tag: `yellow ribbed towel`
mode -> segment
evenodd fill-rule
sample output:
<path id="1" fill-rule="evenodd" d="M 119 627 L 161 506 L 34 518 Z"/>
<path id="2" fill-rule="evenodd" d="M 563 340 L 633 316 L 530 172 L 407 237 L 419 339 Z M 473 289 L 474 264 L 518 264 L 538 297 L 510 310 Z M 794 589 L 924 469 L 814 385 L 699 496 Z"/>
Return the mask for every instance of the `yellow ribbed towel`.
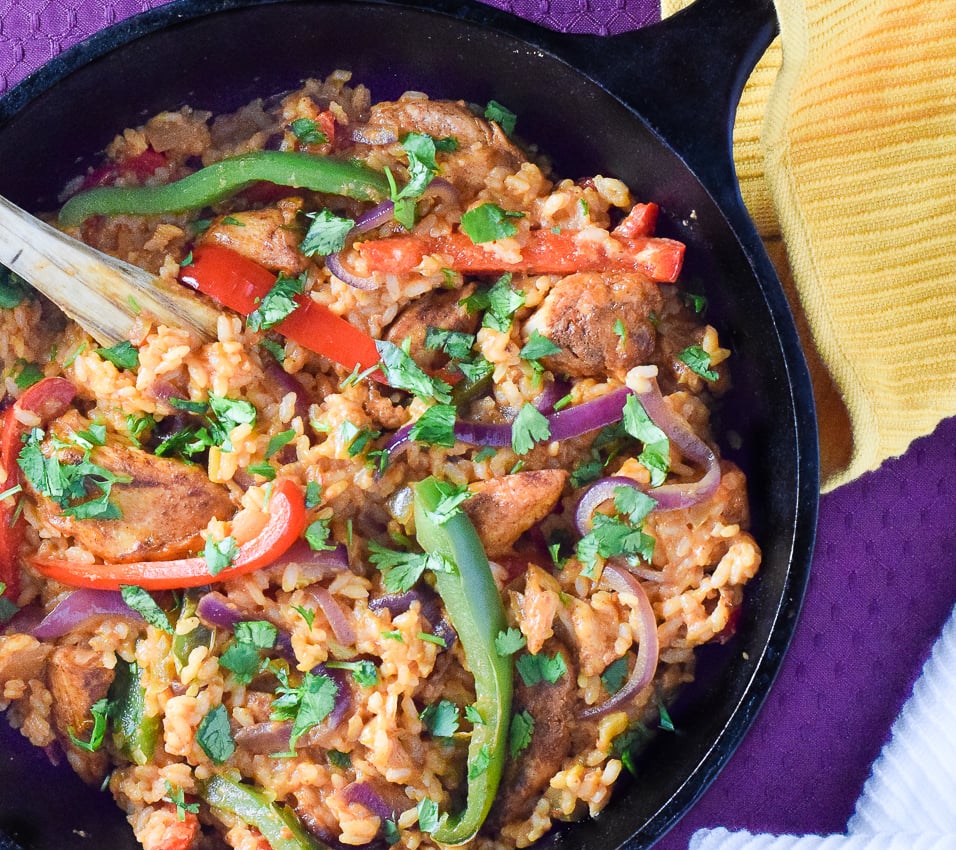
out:
<path id="1" fill-rule="evenodd" d="M 811 367 L 819 417 L 823 490 L 833 489 L 905 450 L 913 439 L 931 432 L 941 420 L 956 413 L 956 0 L 776 0 L 781 33 L 753 73 L 740 103 L 734 131 L 735 156 L 742 193 L 790 297 Z M 664 16 L 688 4 L 686 0 L 662 0 Z"/>

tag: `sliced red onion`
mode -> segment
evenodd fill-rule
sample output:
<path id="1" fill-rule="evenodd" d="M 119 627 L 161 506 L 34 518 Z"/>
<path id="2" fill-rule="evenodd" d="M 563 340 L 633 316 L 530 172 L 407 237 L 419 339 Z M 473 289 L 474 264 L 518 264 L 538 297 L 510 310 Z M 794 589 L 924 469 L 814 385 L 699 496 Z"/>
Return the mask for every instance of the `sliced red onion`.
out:
<path id="1" fill-rule="evenodd" d="M 631 478 L 624 476 L 611 476 L 599 480 L 593 484 L 583 493 L 578 502 L 575 514 L 575 522 L 578 530 L 582 536 L 591 532 L 593 515 L 596 509 L 606 502 L 612 500 L 615 496 L 615 491 L 620 487 L 630 487 L 638 489 L 646 493 L 647 489 Z"/>
<path id="2" fill-rule="evenodd" d="M 624 405 L 631 391 L 627 388 L 621 388 L 579 405 L 563 409 L 548 417 L 550 426 L 550 441 L 556 441 L 570 439 L 615 423 L 621 419 Z"/>
<path id="3" fill-rule="evenodd" d="M 360 276 L 347 269 L 344 263 L 340 251 L 329 255 L 325 259 L 326 266 L 335 277 L 350 286 L 357 289 L 365 291 L 371 291 L 377 288 L 379 284 L 374 278 Z"/>
<path id="4" fill-rule="evenodd" d="M 510 424 L 491 424 L 459 420 L 455 423 L 454 430 L 455 439 L 471 445 L 502 447 L 510 446 L 512 438 L 512 428 Z"/>
<path id="5" fill-rule="evenodd" d="M 344 646 L 351 646 L 355 644 L 356 638 L 355 632 L 345 612 L 329 591 L 321 585 L 316 584 L 309 587 L 305 592 L 322 612 L 328 622 L 337 641 Z"/>
<path id="6" fill-rule="evenodd" d="M 605 565 L 601 581 L 619 594 L 631 594 L 636 598 L 638 655 L 630 675 L 620 690 L 603 703 L 586 708 L 580 715 L 584 718 L 594 718 L 604 716 L 624 705 L 638 695 L 653 680 L 659 660 L 659 646 L 656 618 L 646 593 L 634 575 L 624 568 L 610 561 Z"/>
<path id="7" fill-rule="evenodd" d="M 409 610 L 413 602 L 418 601 L 420 605 L 420 614 L 432 627 L 432 634 L 444 641 L 444 648 L 451 648 L 457 640 L 457 633 L 452 625 L 443 615 L 440 601 L 437 595 L 430 591 L 415 588 L 404 593 L 388 594 L 370 599 L 368 603 L 369 608 L 376 612 L 387 610 L 395 617 Z"/>
<path id="8" fill-rule="evenodd" d="M 25 634 L 32 635 L 34 630 L 44 617 L 44 612 L 42 607 L 38 604 L 32 604 L 20 609 L 3 625 L 3 634 Z"/>
<path id="9" fill-rule="evenodd" d="M 119 591 L 87 589 L 78 589 L 68 594 L 33 628 L 31 634 L 39 640 L 49 640 L 57 638 L 77 629 L 93 618 L 116 617 L 143 622 L 142 616 L 127 605 Z"/>
<path id="10" fill-rule="evenodd" d="M 546 383 L 541 393 L 534 402 L 535 408 L 546 415 L 555 413 L 554 408 L 556 403 L 566 396 L 569 391 L 569 385 L 566 381 L 560 380 L 552 380 Z"/>
<path id="11" fill-rule="evenodd" d="M 210 591 L 202 596 L 196 606 L 196 614 L 205 625 L 212 628 L 217 628 L 233 631 L 238 623 L 243 622 L 263 620 L 267 618 L 252 611 L 244 610 L 218 591 Z M 290 635 L 278 627 L 275 648 L 280 654 L 289 659 L 295 660 L 295 655 L 292 647 Z"/>
<path id="12" fill-rule="evenodd" d="M 375 290 L 379 284 L 373 277 L 364 277 L 356 274 L 346 267 L 343 258 L 343 250 L 328 255 L 325 259 L 327 267 L 335 277 L 354 288 L 366 291 Z M 394 214 L 394 203 L 390 201 L 384 201 L 362 215 L 358 218 L 346 237 L 346 244 L 356 235 L 366 232 L 391 220 Z"/>
<path id="13" fill-rule="evenodd" d="M 253 754 L 269 755 L 288 751 L 292 729 L 292 721 L 268 721 L 237 729 L 233 734 L 236 745 L 247 752 Z"/>
<path id="14" fill-rule="evenodd" d="M 348 550 L 343 544 L 339 544 L 333 549 L 313 550 L 306 540 L 298 540 L 278 559 L 268 569 L 279 572 L 294 563 L 298 568 L 300 576 L 312 582 L 316 582 L 333 577 L 349 570 Z"/>
<path id="15" fill-rule="evenodd" d="M 358 234 L 366 232 L 391 220 L 394 215 L 394 204 L 391 200 L 386 200 L 361 215 L 355 222 L 354 226 L 349 232 L 347 238 L 350 238 Z"/>
<path id="16" fill-rule="evenodd" d="M 265 378 L 282 392 L 283 396 L 292 393 L 296 396 L 294 409 L 296 415 L 300 417 L 305 424 L 309 421 L 309 414 L 310 400 L 303 386 L 296 377 L 286 372 L 279 363 L 268 357 L 263 370 Z"/>
<path id="17" fill-rule="evenodd" d="M 361 805 L 374 815 L 384 821 L 395 817 L 395 811 L 375 790 L 370 784 L 363 782 L 352 782 L 342 790 L 342 795 L 348 803 L 357 803 Z"/>

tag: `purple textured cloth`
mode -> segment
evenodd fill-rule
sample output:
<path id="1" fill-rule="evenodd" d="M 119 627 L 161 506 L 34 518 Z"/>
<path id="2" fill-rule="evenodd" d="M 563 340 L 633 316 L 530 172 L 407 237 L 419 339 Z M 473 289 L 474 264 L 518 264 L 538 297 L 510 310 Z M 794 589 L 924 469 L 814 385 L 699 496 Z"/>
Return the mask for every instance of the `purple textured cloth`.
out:
<path id="1" fill-rule="evenodd" d="M 905 456 L 822 499 L 817 552 L 803 613 L 783 668 L 753 729 L 720 776 L 692 810 L 657 846 L 662 850 L 681 850 L 696 828 L 720 826 L 770 832 L 842 833 L 873 762 L 956 598 L 956 419 L 945 421 L 934 434 L 916 442 Z M 98 29 L 160 3 L 151 0 L 0 0 L 0 91 L 10 87 L 54 55 Z M 555 29 L 597 33 L 616 33 L 641 26 L 659 18 L 659 6 L 652 0 L 498 0 L 494 5 Z"/>

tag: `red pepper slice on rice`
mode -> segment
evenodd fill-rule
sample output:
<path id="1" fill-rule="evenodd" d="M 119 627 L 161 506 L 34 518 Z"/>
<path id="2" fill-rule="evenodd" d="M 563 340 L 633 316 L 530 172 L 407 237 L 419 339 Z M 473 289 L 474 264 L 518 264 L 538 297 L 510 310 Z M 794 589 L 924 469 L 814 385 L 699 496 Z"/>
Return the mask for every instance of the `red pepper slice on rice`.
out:
<path id="1" fill-rule="evenodd" d="M 306 522 L 305 497 L 300 487 L 288 478 L 275 481 L 269 502 L 269 515 L 266 524 L 257 536 L 240 547 L 237 555 L 229 566 L 214 575 L 210 573 L 207 561 L 202 556 L 166 561 L 89 564 L 57 558 L 34 557 L 29 559 L 30 566 L 46 577 L 74 587 L 102 589 L 118 589 L 124 585 L 133 585 L 149 590 L 167 590 L 201 586 L 224 581 L 246 574 L 273 563 L 300 537 Z"/>
<path id="2" fill-rule="evenodd" d="M 64 413 L 75 396 L 75 389 L 71 382 L 62 377 L 45 378 L 28 388 L 3 414 L 0 438 L 0 473 L 3 477 L 0 488 L 4 492 L 16 488 L 20 481 L 20 471 L 17 460 L 25 436 L 33 426 L 27 420 L 35 418 L 37 425 L 42 425 Z M 0 581 L 6 586 L 3 595 L 14 601 L 19 594 L 20 582 L 19 550 L 24 536 L 25 521 L 19 513 L 15 494 L 0 500 Z"/>
<path id="3" fill-rule="evenodd" d="M 204 245 L 194 249 L 191 262 L 183 267 L 179 277 L 181 282 L 211 297 L 225 306 L 244 315 L 250 315 L 275 284 L 276 275 L 257 263 L 228 248 L 217 245 Z M 358 367 L 359 371 L 370 369 L 380 362 L 373 338 L 342 317 L 307 296 L 296 296 L 298 308 L 274 327 L 276 331 L 314 352 L 330 359 L 349 370 Z"/>

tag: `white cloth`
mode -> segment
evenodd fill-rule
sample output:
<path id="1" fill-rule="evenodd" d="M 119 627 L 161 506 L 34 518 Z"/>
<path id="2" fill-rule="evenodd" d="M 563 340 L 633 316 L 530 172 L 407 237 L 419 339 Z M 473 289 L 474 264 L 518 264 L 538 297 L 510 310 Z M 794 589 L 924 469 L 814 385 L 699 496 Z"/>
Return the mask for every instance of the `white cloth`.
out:
<path id="1" fill-rule="evenodd" d="M 910 697 L 892 727 L 890 739 L 875 762 L 844 835 L 817 836 L 767 835 L 719 828 L 699 830 L 691 837 L 690 850 L 956 850 L 956 614 L 954 610 L 935 645 Z"/>

